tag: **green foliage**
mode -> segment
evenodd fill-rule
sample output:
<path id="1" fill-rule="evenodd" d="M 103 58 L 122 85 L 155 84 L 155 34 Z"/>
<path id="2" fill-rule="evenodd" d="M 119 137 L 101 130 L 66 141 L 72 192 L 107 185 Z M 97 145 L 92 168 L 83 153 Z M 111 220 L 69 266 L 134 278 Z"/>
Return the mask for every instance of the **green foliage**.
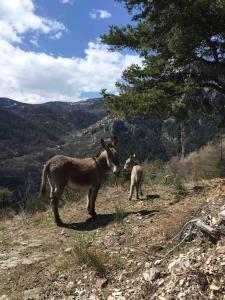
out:
<path id="1" fill-rule="evenodd" d="M 115 213 L 114 218 L 115 222 L 120 223 L 122 223 L 124 219 L 127 215 L 126 211 L 121 207 L 119 206 L 115 206 Z"/>
<path id="2" fill-rule="evenodd" d="M 225 1 L 221 0 L 182 0 L 178 1 L 172 0 L 153 0 L 149 1 L 131 0 L 117 0 L 123 2 L 133 16 L 134 23 L 125 27 L 110 26 L 108 35 L 102 35 L 102 41 L 110 46 L 112 50 L 127 48 L 134 50 L 143 58 L 142 66 L 133 65 L 123 72 L 123 81 L 117 83 L 120 93 L 116 96 L 108 94 L 106 90 L 102 91 L 106 108 L 116 116 L 127 115 L 161 116 L 165 117 L 174 116 L 179 120 L 188 119 L 191 111 L 200 111 L 206 113 L 218 113 L 224 117 L 225 111 L 223 103 L 212 104 L 210 96 L 205 92 L 204 88 L 209 88 L 225 94 L 225 84 L 221 78 L 225 71 L 225 37 L 224 33 Z"/>
<path id="3" fill-rule="evenodd" d="M 33 199 L 28 199 L 30 200 L 26 201 L 25 212 L 33 214 L 34 213 L 42 211 L 46 211 L 49 207 L 49 202 L 44 199 L 39 198 L 35 198 Z"/>
<path id="4" fill-rule="evenodd" d="M 0 187 L 0 208 L 3 209 L 9 206 L 10 206 L 11 202 L 10 204 L 10 200 L 13 194 L 14 193 L 7 188 L 2 187 L 1 189 Z"/>
<path id="5" fill-rule="evenodd" d="M 106 259 L 105 255 L 101 252 L 96 250 L 97 249 L 90 248 L 88 242 L 84 239 L 80 239 L 75 243 L 73 248 L 72 253 L 76 255 L 79 264 L 83 265 L 83 264 L 95 270 L 98 274 L 98 275 L 103 276 L 106 272 L 106 268 L 105 263 Z"/>
<path id="6" fill-rule="evenodd" d="M 15 213 L 15 206 L 11 201 L 11 197 L 13 196 L 13 192 L 8 189 L 9 188 L 0 187 L 0 216 L 3 217 L 10 217 L 14 215 Z"/>
<path id="7" fill-rule="evenodd" d="M 165 174 L 166 176 L 164 165 L 162 161 L 158 160 L 154 160 L 150 162 L 146 162 L 144 165 L 144 184 L 146 184 L 148 186 L 154 186 L 163 185 L 165 181 Z"/>

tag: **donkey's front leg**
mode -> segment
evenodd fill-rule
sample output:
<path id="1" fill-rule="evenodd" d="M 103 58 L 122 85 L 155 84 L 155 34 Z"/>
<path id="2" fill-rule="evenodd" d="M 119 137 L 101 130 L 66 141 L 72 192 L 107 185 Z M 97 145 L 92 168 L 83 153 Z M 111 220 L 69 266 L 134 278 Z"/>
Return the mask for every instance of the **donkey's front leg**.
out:
<path id="1" fill-rule="evenodd" d="M 98 185 L 93 187 L 89 190 L 88 195 L 88 197 L 87 210 L 89 214 L 93 217 L 96 217 L 97 213 L 96 215 L 95 208 L 95 203 L 99 188 L 100 188 L 100 185 Z"/>

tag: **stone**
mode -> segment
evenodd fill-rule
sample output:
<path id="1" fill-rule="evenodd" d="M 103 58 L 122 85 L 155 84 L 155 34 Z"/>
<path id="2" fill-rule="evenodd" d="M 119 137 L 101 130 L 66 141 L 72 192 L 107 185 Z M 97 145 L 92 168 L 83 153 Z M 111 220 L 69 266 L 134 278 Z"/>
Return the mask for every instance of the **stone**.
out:
<path id="1" fill-rule="evenodd" d="M 33 240 L 32 242 L 28 244 L 28 247 L 33 248 L 37 248 L 41 246 L 42 246 L 42 242 L 39 240 Z"/>
<path id="2" fill-rule="evenodd" d="M 210 290 L 215 291 L 221 290 L 220 289 L 220 287 L 216 286 L 213 282 L 209 287 L 210 287 Z"/>
<path id="3" fill-rule="evenodd" d="M 38 288 L 32 288 L 34 289 L 25 290 L 24 292 L 24 296 L 23 300 L 38 300 L 42 299 L 40 297 L 40 289 Z"/>
<path id="4" fill-rule="evenodd" d="M 72 281 L 71 281 L 67 284 L 66 289 L 69 293 L 70 292 L 75 288 L 75 283 Z"/>
<path id="5" fill-rule="evenodd" d="M 0 296 L 0 300 L 10 300 L 10 298 L 8 296 L 4 294 L 5 295 Z"/>
<path id="6" fill-rule="evenodd" d="M 65 248 L 64 252 L 69 254 L 70 253 L 72 252 L 72 248 L 70 247 L 66 249 Z"/>
<path id="7" fill-rule="evenodd" d="M 146 280 L 144 281 L 151 282 L 152 282 L 158 278 L 160 274 L 159 270 L 153 267 L 151 269 L 146 271 L 143 274 L 143 278 Z"/>
<path id="8" fill-rule="evenodd" d="M 96 283 L 96 287 L 99 289 L 104 288 L 108 283 L 108 279 L 106 278 L 97 278 Z"/>
<path id="9" fill-rule="evenodd" d="M 189 268 L 190 266 L 190 262 L 188 257 L 182 254 L 180 254 L 179 258 L 174 260 L 169 264 L 168 268 L 171 273 L 175 273 L 183 271 Z"/>

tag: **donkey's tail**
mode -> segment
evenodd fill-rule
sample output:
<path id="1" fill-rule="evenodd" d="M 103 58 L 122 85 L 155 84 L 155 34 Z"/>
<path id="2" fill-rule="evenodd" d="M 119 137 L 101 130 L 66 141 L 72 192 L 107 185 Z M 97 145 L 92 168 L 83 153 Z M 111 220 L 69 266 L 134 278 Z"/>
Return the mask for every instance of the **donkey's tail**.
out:
<path id="1" fill-rule="evenodd" d="M 49 163 L 45 164 L 43 168 L 41 182 L 40 193 L 40 197 L 45 197 L 47 193 L 47 189 L 46 186 L 47 182 L 47 178 L 49 170 Z"/>

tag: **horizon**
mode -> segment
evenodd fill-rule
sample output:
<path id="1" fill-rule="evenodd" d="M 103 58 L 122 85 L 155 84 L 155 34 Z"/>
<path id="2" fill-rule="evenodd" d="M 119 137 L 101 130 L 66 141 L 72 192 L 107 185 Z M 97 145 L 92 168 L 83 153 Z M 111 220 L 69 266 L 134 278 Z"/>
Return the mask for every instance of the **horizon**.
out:
<path id="1" fill-rule="evenodd" d="M 0 95 L 0 101 L 2 100 L 6 100 L 16 102 L 23 104 L 30 105 L 39 105 L 51 103 L 53 104 L 56 103 L 63 103 L 76 104 L 81 103 L 87 101 L 98 101 L 102 100 L 102 97 L 83 98 L 83 99 L 76 101 L 65 101 L 55 100 L 49 101 L 38 103 L 29 103 L 21 101 L 14 99 L 12 99 L 8 97 L 1 97 Z M 0 103 L 0 108 L 1 106 L 1 101 Z"/>
<path id="2" fill-rule="evenodd" d="M 115 82 L 121 80 L 121 75 L 124 70 L 133 63 L 141 64 L 141 59 L 137 54 L 129 51 L 119 51 L 110 52 L 105 44 L 101 43 L 100 36 L 107 33 L 110 24 L 121 26 L 132 23 L 131 17 L 121 3 L 111 0 L 106 1 L 102 0 L 57 0 L 53 2 L 41 0 L 18 0 L 14 3 L 4 0 L 0 2 L 0 66 L 1 70 L 0 81 L 1 97 L 13 99 L 20 102 L 33 104 L 56 101 L 75 102 L 100 96 L 99 92 L 105 88 L 111 93 L 117 93 Z"/>

